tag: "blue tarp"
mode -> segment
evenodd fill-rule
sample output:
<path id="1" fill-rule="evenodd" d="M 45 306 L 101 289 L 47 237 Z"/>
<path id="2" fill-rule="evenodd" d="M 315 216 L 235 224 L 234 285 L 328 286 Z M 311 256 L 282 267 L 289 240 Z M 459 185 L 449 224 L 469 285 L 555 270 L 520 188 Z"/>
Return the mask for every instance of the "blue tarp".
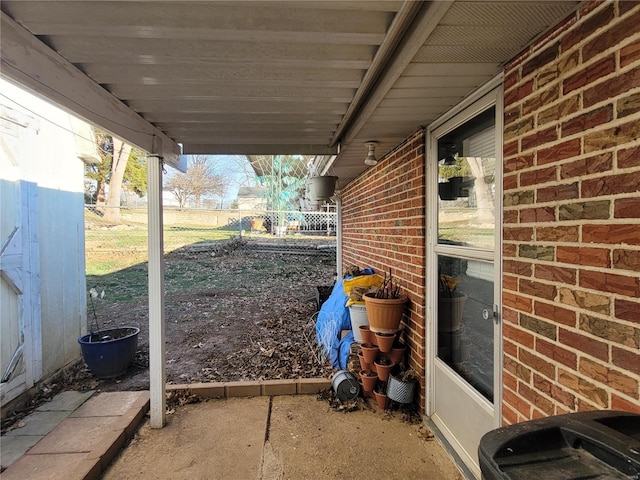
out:
<path id="1" fill-rule="evenodd" d="M 335 284 L 330 296 L 322 305 L 316 323 L 316 335 L 318 344 L 322 346 L 324 351 L 329 357 L 331 363 L 334 368 L 346 369 L 349 353 L 350 346 L 354 341 L 353 333 L 349 332 L 344 338 L 340 338 L 341 330 L 351 330 L 351 324 L 349 310 L 345 305 L 348 299 L 344 292 L 343 284 L 343 280 L 338 280 Z"/>

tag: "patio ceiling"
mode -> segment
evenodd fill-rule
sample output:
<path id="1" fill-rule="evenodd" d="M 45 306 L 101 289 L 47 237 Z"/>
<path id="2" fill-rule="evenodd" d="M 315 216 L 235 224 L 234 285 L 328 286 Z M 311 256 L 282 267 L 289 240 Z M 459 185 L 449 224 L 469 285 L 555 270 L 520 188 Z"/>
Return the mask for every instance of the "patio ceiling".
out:
<path id="1" fill-rule="evenodd" d="M 500 66 L 519 52 L 527 43 L 569 13 L 579 3 L 574 1 L 324 1 L 35 1 L 2 0 L 2 75 L 45 95 L 73 112 L 152 152 L 161 142 L 163 155 L 176 163 L 177 143 L 182 144 L 185 153 L 214 154 L 338 154 L 331 171 L 343 186 L 365 169 L 366 140 L 380 141 L 376 154 L 381 157 L 421 125 L 427 125 L 502 70 Z"/>

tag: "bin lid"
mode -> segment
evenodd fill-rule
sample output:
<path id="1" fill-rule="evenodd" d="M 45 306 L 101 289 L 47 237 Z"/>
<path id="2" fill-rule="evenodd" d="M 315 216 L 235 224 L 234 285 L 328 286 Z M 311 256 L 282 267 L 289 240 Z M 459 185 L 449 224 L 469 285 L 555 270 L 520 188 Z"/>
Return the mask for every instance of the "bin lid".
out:
<path id="1" fill-rule="evenodd" d="M 640 415 L 622 411 L 598 411 L 561 415 L 525 422 L 496 429 L 484 435 L 480 442 L 478 453 L 481 472 L 485 480 L 503 479 L 516 480 L 532 479 L 541 480 L 561 480 L 577 478 L 610 479 L 640 479 Z"/>

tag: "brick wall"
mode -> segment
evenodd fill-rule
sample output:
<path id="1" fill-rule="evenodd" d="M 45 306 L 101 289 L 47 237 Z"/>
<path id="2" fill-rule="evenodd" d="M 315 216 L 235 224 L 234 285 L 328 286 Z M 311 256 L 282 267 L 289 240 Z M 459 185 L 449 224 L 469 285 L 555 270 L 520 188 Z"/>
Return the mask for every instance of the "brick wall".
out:
<path id="1" fill-rule="evenodd" d="M 425 176 L 424 132 L 421 128 L 373 167 L 369 169 L 341 191 L 342 203 L 343 266 L 371 267 L 381 274 L 390 270 L 399 281 L 402 290 L 409 298 L 409 316 L 405 317 L 404 339 L 410 349 L 409 357 L 410 367 L 416 370 L 422 379 L 420 406 L 424 407 L 425 341 L 425 290 L 425 202 L 424 198 Z"/>
<path id="2" fill-rule="evenodd" d="M 598 2 L 585 2 L 577 12 L 509 64 L 505 70 L 503 301 L 504 371 L 503 421 L 507 424 L 547 415 L 594 409 L 622 409 L 640 412 L 640 194 L 640 3 L 624 1 Z"/>

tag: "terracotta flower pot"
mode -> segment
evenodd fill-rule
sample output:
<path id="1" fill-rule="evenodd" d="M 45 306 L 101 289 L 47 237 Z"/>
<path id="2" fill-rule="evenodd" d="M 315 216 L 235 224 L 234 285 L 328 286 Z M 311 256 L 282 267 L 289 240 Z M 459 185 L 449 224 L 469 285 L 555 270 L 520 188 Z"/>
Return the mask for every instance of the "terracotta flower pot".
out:
<path id="1" fill-rule="evenodd" d="M 368 362 L 367 362 L 362 354 L 358 354 L 358 357 L 360 362 L 361 370 L 369 370 L 372 368 L 372 364 Z"/>
<path id="2" fill-rule="evenodd" d="M 375 360 L 379 351 L 378 347 L 364 342 L 361 346 L 363 356 L 366 362 L 372 364 Z"/>
<path id="3" fill-rule="evenodd" d="M 374 332 L 389 333 L 394 333 L 398 331 L 404 310 L 404 306 L 407 301 L 407 297 L 403 297 L 395 299 L 383 299 L 377 298 L 372 294 L 367 293 L 363 297 L 366 307 L 370 330 Z"/>
<path id="4" fill-rule="evenodd" d="M 377 340 L 377 344 L 380 352 L 387 353 L 391 351 L 393 344 L 396 338 L 396 333 L 390 334 L 392 333 L 385 333 L 375 332 L 374 334 Z"/>
<path id="5" fill-rule="evenodd" d="M 373 393 L 376 403 L 378 407 L 379 408 L 383 410 L 387 408 L 388 400 L 388 399 L 387 395 L 383 393 L 379 393 L 374 390 Z"/>
<path id="6" fill-rule="evenodd" d="M 362 343 L 373 343 L 372 338 L 372 333 L 370 330 L 369 325 L 363 325 L 359 326 L 360 335 L 362 339 Z"/>
<path id="7" fill-rule="evenodd" d="M 384 382 L 387 382 L 389 378 L 390 372 L 396 364 L 390 361 L 389 365 L 384 365 L 380 363 L 379 364 L 377 359 L 374 365 L 379 379 Z"/>
<path id="8" fill-rule="evenodd" d="M 405 344 L 397 344 L 393 346 L 391 350 L 390 355 L 391 360 L 397 364 L 402 362 L 404 359 L 406 351 L 407 348 Z"/>
<path id="9" fill-rule="evenodd" d="M 378 377 L 377 373 L 370 370 L 362 370 L 360 373 L 360 378 L 362 379 L 363 389 L 364 391 L 369 393 L 373 391 L 377 383 Z"/>

